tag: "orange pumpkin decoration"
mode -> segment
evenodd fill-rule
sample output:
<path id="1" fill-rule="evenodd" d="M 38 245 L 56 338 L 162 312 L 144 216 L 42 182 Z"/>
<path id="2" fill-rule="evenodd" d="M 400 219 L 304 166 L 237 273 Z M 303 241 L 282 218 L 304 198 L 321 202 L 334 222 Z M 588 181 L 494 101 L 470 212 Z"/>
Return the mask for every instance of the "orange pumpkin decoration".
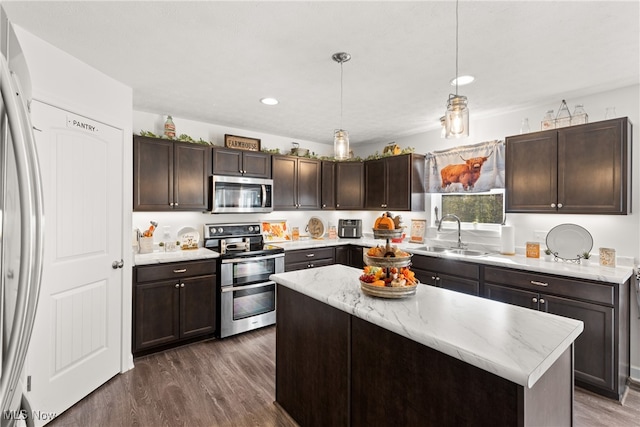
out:
<path id="1" fill-rule="evenodd" d="M 391 230 L 395 229 L 395 224 L 392 218 L 388 217 L 386 213 L 383 213 L 382 216 L 377 218 L 374 224 L 374 229 L 378 229 Z"/>

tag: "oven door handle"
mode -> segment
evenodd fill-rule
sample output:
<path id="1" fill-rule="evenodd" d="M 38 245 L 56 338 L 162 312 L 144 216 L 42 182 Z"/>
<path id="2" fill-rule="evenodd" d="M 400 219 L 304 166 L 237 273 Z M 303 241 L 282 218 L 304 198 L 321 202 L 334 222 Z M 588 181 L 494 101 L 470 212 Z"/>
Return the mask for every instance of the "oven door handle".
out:
<path id="1" fill-rule="evenodd" d="M 251 262 L 268 259 L 272 259 L 277 258 L 284 257 L 284 253 L 278 253 L 280 254 L 270 255 L 261 255 L 253 257 L 238 258 L 234 258 L 224 259 L 220 262 L 223 264 L 236 263 L 247 262 Z"/>
<path id="2" fill-rule="evenodd" d="M 221 292 L 223 293 L 241 290 L 251 289 L 263 287 L 276 284 L 276 282 L 272 281 L 266 281 L 268 282 L 264 282 L 256 284 L 244 286 L 241 286 L 221 287 Z"/>

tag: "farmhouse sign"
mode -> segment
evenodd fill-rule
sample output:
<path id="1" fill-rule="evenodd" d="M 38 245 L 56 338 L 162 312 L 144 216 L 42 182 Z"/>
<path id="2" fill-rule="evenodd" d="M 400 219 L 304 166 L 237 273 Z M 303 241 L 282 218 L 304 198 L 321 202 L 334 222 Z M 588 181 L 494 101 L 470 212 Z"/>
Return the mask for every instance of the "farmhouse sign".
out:
<path id="1" fill-rule="evenodd" d="M 259 139 L 245 137 L 225 134 L 225 147 L 243 150 L 254 151 L 260 151 L 261 147 L 261 140 Z"/>

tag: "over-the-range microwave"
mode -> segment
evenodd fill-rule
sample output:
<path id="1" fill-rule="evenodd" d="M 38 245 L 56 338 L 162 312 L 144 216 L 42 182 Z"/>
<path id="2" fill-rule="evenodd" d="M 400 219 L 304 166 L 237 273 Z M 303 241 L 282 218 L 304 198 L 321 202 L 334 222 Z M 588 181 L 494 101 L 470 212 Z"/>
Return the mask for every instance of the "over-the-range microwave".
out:
<path id="1" fill-rule="evenodd" d="M 209 209 L 211 213 L 256 213 L 269 212 L 273 211 L 273 180 L 249 177 L 238 177 L 214 175 L 210 177 L 209 194 Z"/>

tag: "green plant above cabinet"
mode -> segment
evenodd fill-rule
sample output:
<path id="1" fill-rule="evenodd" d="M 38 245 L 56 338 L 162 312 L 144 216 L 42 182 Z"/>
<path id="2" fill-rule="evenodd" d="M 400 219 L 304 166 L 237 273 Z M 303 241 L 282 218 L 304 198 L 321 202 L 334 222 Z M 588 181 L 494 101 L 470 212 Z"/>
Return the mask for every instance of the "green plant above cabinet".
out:
<path id="1" fill-rule="evenodd" d="M 198 144 L 178 142 L 164 139 L 134 136 L 133 149 L 133 157 L 134 161 L 133 170 L 134 177 L 133 206 L 133 211 L 169 211 L 173 210 L 202 211 L 207 209 L 208 195 L 208 177 L 210 173 L 210 146 Z"/>
<path id="2" fill-rule="evenodd" d="M 254 177 L 271 179 L 271 154 L 262 152 L 232 149 L 220 147 L 215 147 L 213 150 L 212 171 L 214 175 L 241 176 Z"/>
<path id="3" fill-rule="evenodd" d="M 615 119 L 551 130 L 506 137 L 506 212 L 521 213 L 613 214 L 627 214 L 631 207 L 631 123 L 626 118 Z"/>

